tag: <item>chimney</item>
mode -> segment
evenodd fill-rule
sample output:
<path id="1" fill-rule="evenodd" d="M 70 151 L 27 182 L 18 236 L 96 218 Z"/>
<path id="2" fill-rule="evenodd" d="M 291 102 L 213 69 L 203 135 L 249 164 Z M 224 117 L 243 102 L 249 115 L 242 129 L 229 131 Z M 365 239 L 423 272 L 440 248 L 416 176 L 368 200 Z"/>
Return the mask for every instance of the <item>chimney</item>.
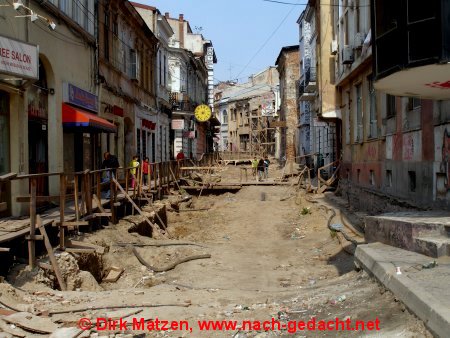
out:
<path id="1" fill-rule="evenodd" d="M 168 19 L 170 18 L 170 16 L 169 12 L 165 12 L 165 18 Z"/>
<path id="2" fill-rule="evenodd" d="M 179 34 L 180 48 L 184 48 L 184 33 L 185 35 L 184 28 L 184 16 L 183 14 L 179 14 Z"/>

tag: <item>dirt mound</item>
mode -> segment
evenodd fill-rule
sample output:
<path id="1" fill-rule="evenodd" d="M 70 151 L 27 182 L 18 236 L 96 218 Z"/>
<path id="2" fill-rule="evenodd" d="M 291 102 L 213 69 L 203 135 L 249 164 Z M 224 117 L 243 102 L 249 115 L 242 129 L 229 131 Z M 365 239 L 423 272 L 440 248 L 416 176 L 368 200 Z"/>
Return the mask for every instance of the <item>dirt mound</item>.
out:
<path id="1" fill-rule="evenodd" d="M 57 261 L 60 268 L 62 277 L 66 284 L 67 290 L 74 291 L 78 289 L 82 291 L 98 291 L 103 290 L 98 284 L 94 277 L 90 272 L 81 270 L 75 257 L 67 252 L 64 252 L 57 256 Z"/>

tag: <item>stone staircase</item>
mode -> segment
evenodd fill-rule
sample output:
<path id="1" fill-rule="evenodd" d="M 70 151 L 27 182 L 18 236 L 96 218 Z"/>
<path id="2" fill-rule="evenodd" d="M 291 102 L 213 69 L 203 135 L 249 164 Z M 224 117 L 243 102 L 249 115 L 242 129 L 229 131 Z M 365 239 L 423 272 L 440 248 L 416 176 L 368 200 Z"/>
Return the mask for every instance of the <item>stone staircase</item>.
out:
<path id="1" fill-rule="evenodd" d="M 432 257 L 450 256 L 450 213 L 433 211 L 419 212 L 416 211 L 412 212 L 402 212 L 388 213 L 376 216 L 367 216 L 365 219 L 365 239 L 368 243 L 379 242 L 393 246 L 416 252 Z"/>

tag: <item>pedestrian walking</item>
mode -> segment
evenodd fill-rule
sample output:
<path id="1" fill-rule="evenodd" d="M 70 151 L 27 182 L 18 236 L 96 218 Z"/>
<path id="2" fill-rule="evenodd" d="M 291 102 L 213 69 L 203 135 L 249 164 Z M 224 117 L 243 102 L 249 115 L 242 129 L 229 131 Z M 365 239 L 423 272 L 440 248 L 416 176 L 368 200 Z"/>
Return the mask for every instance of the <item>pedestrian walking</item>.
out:
<path id="1" fill-rule="evenodd" d="M 130 163 L 129 167 L 132 167 L 129 170 L 131 177 L 131 189 L 134 189 L 135 186 L 137 169 L 139 166 L 138 156 L 136 154 L 136 157 L 135 155 Z"/>
<path id="2" fill-rule="evenodd" d="M 256 155 L 252 161 L 251 160 L 252 171 L 252 175 L 254 178 L 257 174 L 257 170 L 258 162 L 259 162 L 257 158 L 256 159 Z"/>
<path id="3" fill-rule="evenodd" d="M 264 172 L 264 160 L 262 159 L 260 159 L 257 166 L 257 171 L 258 175 L 257 176 L 257 180 L 258 182 L 263 180 Z"/>
<path id="4" fill-rule="evenodd" d="M 101 169 L 112 169 L 105 172 L 105 176 L 103 180 L 103 183 L 110 183 L 111 179 L 114 179 L 116 175 L 116 171 L 120 166 L 119 162 L 116 156 L 111 154 L 108 150 L 104 154 L 104 159 L 101 166 Z M 106 199 L 109 199 L 111 191 L 108 189 L 105 196 Z"/>
<path id="5" fill-rule="evenodd" d="M 147 185 L 148 179 L 149 181 L 150 169 L 149 158 L 147 157 L 146 156 L 142 164 L 143 179 L 144 185 Z"/>
<path id="6" fill-rule="evenodd" d="M 266 156 L 264 160 L 264 175 L 267 180 L 268 178 L 268 174 L 269 170 L 270 160 L 269 161 L 268 156 Z"/>

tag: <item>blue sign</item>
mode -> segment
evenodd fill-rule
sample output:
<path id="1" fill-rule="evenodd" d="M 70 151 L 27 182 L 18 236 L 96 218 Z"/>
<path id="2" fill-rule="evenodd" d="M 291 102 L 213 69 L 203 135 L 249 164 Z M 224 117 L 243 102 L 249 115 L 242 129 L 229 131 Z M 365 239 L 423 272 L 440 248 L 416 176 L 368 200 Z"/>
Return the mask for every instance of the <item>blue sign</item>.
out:
<path id="1" fill-rule="evenodd" d="M 98 112 L 98 97 L 95 95 L 89 92 L 75 86 L 69 83 L 64 83 L 63 98 L 65 102 L 70 104 L 76 106 L 92 111 L 96 113 Z"/>

